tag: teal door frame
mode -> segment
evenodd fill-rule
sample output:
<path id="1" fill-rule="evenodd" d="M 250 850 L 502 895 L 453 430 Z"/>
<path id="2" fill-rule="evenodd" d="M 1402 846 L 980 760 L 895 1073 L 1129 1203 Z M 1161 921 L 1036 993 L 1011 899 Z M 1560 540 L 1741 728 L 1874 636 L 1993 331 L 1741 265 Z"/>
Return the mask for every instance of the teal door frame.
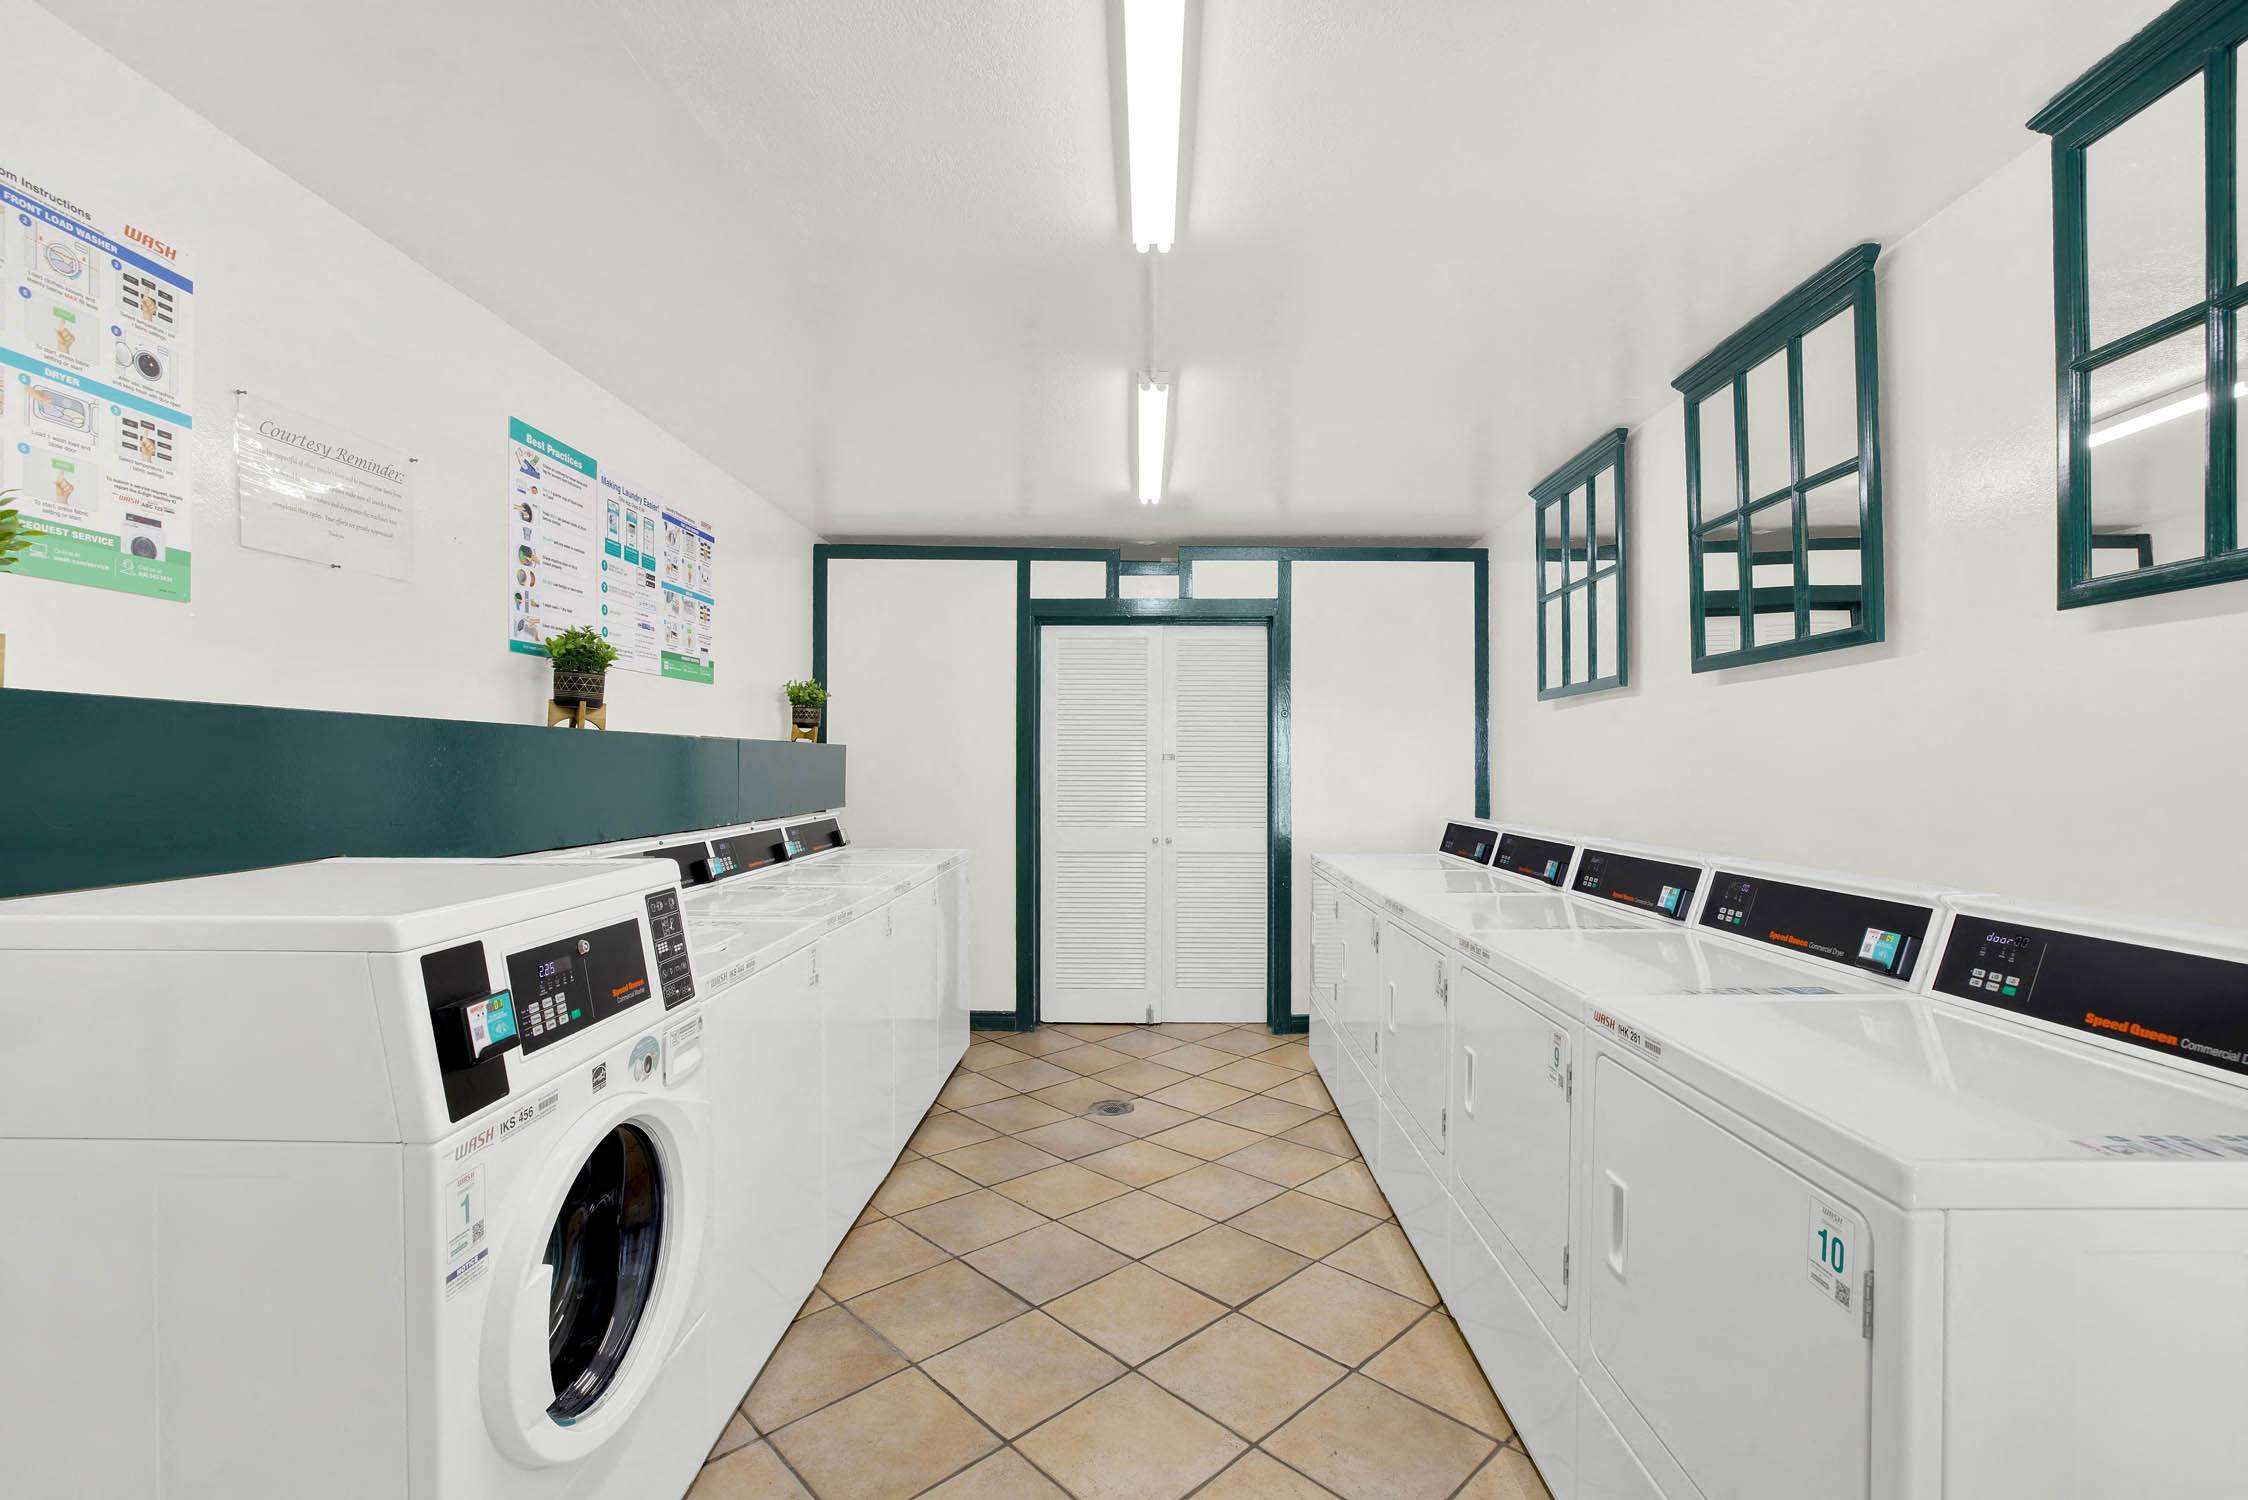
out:
<path id="1" fill-rule="evenodd" d="M 1290 826 L 1290 652 L 1287 568 L 1282 564 L 1279 596 L 1272 599 L 1031 599 L 1028 593 L 1028 564 L 1023 565 L 1018 583 L 1022 637 L 1018 647 L 1017 1006 L 1015 1012 L 977 1013 L 975 1024 L 1028 1030 L 1040 1019 L 1041 769 L 1039 759 L 1043 631 L 1049 626 L 1263 626 L 1267 634 L 1268 739 L 1267 744 L 1267 1025 L 1276 1033 L 1304 1030 L 1305 1018 L 1292 1017 L 1292 842 Z"/>

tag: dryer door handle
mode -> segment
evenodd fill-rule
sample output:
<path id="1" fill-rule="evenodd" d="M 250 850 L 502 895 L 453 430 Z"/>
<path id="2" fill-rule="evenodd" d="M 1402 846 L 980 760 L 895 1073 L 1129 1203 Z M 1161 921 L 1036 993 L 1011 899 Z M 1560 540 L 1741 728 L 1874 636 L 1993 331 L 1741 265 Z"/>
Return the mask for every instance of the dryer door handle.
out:
<path id="1" fill-rule="evenodd" d="M 1605 1170 L 1604 1175 L 1608 1184 L 1609 1210 L 1607 1218 L 1607 1240 L 1606 1257 L 1612 1273 L 1621 1281 L 1625 1276 L 1628 1235 L 1628 1185 L 1611 1170 Z"/>
<path id="2" fill-rule="evenodd" d="M 1471 1118 L 1475 1115 L 1475 1089 L 1477 1054 L 1473 1046 L 1463 1046 L 1462 1050 L 1465 1058 L 1465 1067 L 1463 1089 L 1463 1114 Z"/>
<path id="3" fill-rule="evenodd" d="M 1395 1012 L 1397 987 L 1394 981 L 1386 985 L 1385 1019 L 1387 1031 L 1393 1035 L 1396 1031 Z"/>

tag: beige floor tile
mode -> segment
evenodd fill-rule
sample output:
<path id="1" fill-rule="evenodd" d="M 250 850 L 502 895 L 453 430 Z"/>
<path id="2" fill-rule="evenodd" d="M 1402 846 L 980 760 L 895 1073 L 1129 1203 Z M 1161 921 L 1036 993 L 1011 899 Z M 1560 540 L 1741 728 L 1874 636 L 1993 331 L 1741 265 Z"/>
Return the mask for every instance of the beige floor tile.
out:
<path id="1" fill-rule="evenodd" d="M 1097 1074 L 1094 1079 L 1119 1095 L 1148 1095 L 1168 1086 L 1185 1080 L 1191 1075 L 1146 1059 L 1135 1059 Z"/>
<path id="2" fill-rule="evenodd" d="M 1349 1500 L 1443 1500 L 1496 1448 L 1492 1440 L 1412 1402 L 1374 1382 L 1355 1374 L 1328 1392 L 1266 1442 L 1267 1450 Z"/>
<path id="3" fill-rule="evenodd" d="M 1331 1096 L 1315 1074 L 1299 1074 L 1279 1086 L 1263 1090 L 1268 1096 L 1327 1112 L 1335 1109 Z"/>
<path id="4" fill-rule="evenodd" d="M 1027 1303 L 977 1271 L 967 1262 L 954 1260 L 861 1296 L 845 1306 L 910 1359 L 920 1361 L 1027 1310 Z"/>
<path id="5" fill-rule="evenodd" d="M 974 1073 L 984 1073 L 1003 1065 L 1021 1061 L 1024 1055 L 996 1040 L 974 1042 L 965 1052 L 958 1066 Z"/>
<path id="6" fill-rule="evenodd" d="M 1395 1222 L 1385 1222 L 1325 1257 L 1323 1262 L 1429 1307 L 1442 1300 L 1401 1228 Z"/>
<path id="7" fill-rule="evenodd" d="M 1499 1440 L 1512 1437 L 1512 1427 L 1483 1373 L 1450 1317 L 1440 1311 L 1431 1313 L 1368 1364 L 1363 1373 Z"/>
<path id="8" fill-rule="evenodd" d="M 1552 1500 L 1552 1496 L 1528 1455 L 1518 1447 L 1510 1446 L 1500 1450 L 1458 1493 L 1457 1500 Z"/>
<path id="9" fill-rule="evenodd" d="M 1046 1060 L 1079 1076 L 1093 1075 L 1135 1060 L 1132 1054 L 1116 1051 L 1101 1043 L 1084 1043 L 1076 1047 L 1048 1054 Z"/>
<path id="10" fill-rule="evenodd" d="M 745 1415 L 737 1409 L 730 1417 L 719 1437 L 707 1456 L 705 1462 L 712 1462 L 757 1440 L 758 1434 Z"/>
<path id="11" fill-rule="evenodd" d="M 900 1162 L 877 1189 L 871 1201 L 873 1207 L 892 1217 L 923 1206 L 974 1191 L 976 1184 L 929 1157 Z"/>
<path id="12" fill-rule="evenodd" d="M 899 1222 L 955 1255 L 962 1255 L 1020 1233 L 1044 1221 L 1040 1215 L 1018 1203 L 986 1188 L 897 1216 Z"/>
<path id="13" fill-rule="evenodd" d="M 1221 1164 L 1207 1163 L 1153 1185 L 1147 1191 L 1213 1220 L 1225 1220 L 1282 1192 L 1278 1185 Z"/>
<path id="14" fill-rule="evenodd" d="M 1195 1118 L 1194 1114 L 1148 1097 L 1126 1101 L 1133 1105 L 1133 1109 L 1125 1115 L 1099 1117 L 1104 1125 L 1129 1136 L 1144 1138 L 1185 1123 Z"/>
<path id="15" fill-rule="evenodd" d="M 1251 1441 L 1264 1437 L 1347 1373 L 1347 1368 L 1239 1314 L 1233 1314 L 1172 1348 L 1143 1367 L 1142 1373 Z"/>
<path id="16" fill-rule="evenodd" d="M 999 1446 L 986 1429 L 921 1371 L 907 1370 L 773 1434 L 770 1441 L 817 1493 L 863 1500 L 905 1500 Z"/>
<path id="17" fill-rule="evenodd" d="M 1299 1038 L 1286 1046 L 1258 1055 L 1258 1060 L 1279 1067 L 1296 1074 L 1311 1073 L 1315 1067 L 1306 1043 Z"/>
<path id="18" fill-rule="evenodd" d="M 1065 1221 L 1071 1227 L 1137 1259 L 1209 1226 L 1209 1218 L 1147 1193 L 1135 1191 L 1095 1205 L 1068 1216 Z"/>
<path id="19" fill-rule="evenodd" d="M 878 1207 L 869 1202 L 854 1221 L 852 1228 L 862 1227 L 887 1217 Z"/>
<path id="20" fill-rule="evenodd" d="M 1289 1469 L 1260 1450 L 1252 1450 L 1195 1495 L 1195 1500 L 1331 1500 L 1332 1492 Z"/>
<path id="21" fill-rule="evenodd" d="M 944 1252 L 894 1221 L 886 1220 L 854 1229 L 846 1235 L 823 1273 L 819 1288 L 838 1300 L 844 1300 L 934 1265 L 945 1258 Z"/>
<path id="22" fill-rule="evenodd" d="M 1149 1137 L 1158 1144 L 1209 1160 L 1217 1159 L 1264 1139 L 1253 1132 L 1202 1117 Z"/>
<path id="23" fill-rule="evenodd" d="M 1128 1264 L 1104 1277 L 1046 1304 L 1046 1312 L 1129 1364 L 1139 1364 L 1225 1314 L 1227 1309 L 1211 1299 L 1140 1264 Z"/>
<path id="24" fill-rule="evenodd" d="M 945 1153 L 934 1159 L 951 1170 L 986 1186 L 1002 1183 L 1056 1164 L 1059 1158 L 1013 1138 L 1000 1138 Z"/>
<path id="25" fill-rule="evenodd" d="M 1251 1097 L 1248 1092 L 1201 1078 L 1193 1078 L 1158 1091 L 1150 1097 L 1156 1102 L 1182 1110 L 1191 1115 L 1208 1114 Z"/>
<path id="26" fill-rule="evenodd" d="M 1162 1066 L 1192 1075 L 1200 1075 L 1238 1060 L 1237 1055 L 1207 1047 L 1197 1043 L 1188 1042 L 1175 1045 L 1170 1051 L 1150 1055 L 1150 1060 Z"/>
<path id="27" fill-rule="evenodd" d="M 909 1139 L 908 1146 L 924 1154 L 933 1154 L 990 1139 L 998 1132 L 969 1115 L 947 1110 L 942 1114 L 934 1114 L 925 1119 Z"/>
<path id="28" fill-rule="evenodd" d="M 795 1319 L 800 1319 L 814 1312 L 836 1305 L 834 1299 L 819 1287 L 815 1287 L 811 1294 L 800 1307 L 795 1315 Z"/>
<path id="29" fill-rule="evenodd" d="M 1210 1112 L 1210 1117 L 1267 1135 L 1277 1135 L 1317 1117 L 1316 1112 L 1306 1107 L 1258 1095 Z"/>
<path id="30" fill-rule="evenodd" d="M 988 1069 L 984 1075 L 1018 1091 L 1026 1092 L 1067 1081 L 1075 1075 L 1043 1059 L 1022 1057 L 1011 1053 L 1013 1060 L 1004 1065 Z"/>
<path id="31" fill-rule="evenodd" d="M 1178 1500 L 1230 1462 L 1245 1448 L 1238 1438 L 1144 1378 L 1132 1374 L 1112 1384 L 1024 1437 L 1016 1444 L 1028 1458 L 1082 1500 Z"/>
<path id="32" fill-rule="evenodd" d="M 1028 1056 L 1039 1057 L 1084 1045 L 1082 1039 L 1052 1028 L 1041 1027 L 1027 1032 L 997 1034 L 994 1039 L 1011 1048 Z"/>
<path id="33" fill-rule="evenodd" d="M 1064 1160 L 1076 1159 L 1130 1142 L 1131 1137 L 1119 1133 L 1092 1119 L 1072 1118 L 1022 1132 L 1017 1139 Z"/>
<path id="34" fill-rule="evenodd" d="M 1002 1449 L 960 1474 L 924 1494 L 923 1500 L 1068 1500 L 1066 1493 L 1042 1475 L 1026 1460 L 1012 1449 Z"/>
<path id="35" fill-rule="evenodd" d="M 1363 1161 L 1351 1160 L 1334 1167 L 1320 1176 L 1300 1185 L 1298 1190 L 1308 1195 L 1324 1199 L 1378 1218 L 1393 1218 L 1393 1211 Z"/>
<path id="36" fill-rule="evenodd" d="M 1264 1138 L 1222 1159 L 1227 1165 L 1289 1187 L 1298 1186 L 1333 1169 L 1336 1159 L 1329 1153 L 1285 1139 Z"/>
<path id="37" fill-rule="evenodd" d="M 1165 1036 L 1153 1030 L 1142 1030 L 1107 1038 L 1100 1044 L 1114 1050 L 1135 1057 L 1149 1057 L 1182 1045 L 1178 1039 Z"/>
<path id="38" fill-rule="evenodd" d="M 1310 1264 L 1305 1257 L 1220 1223 L 1147 1258 L 1148 1265 L 1229 1305 L 1243 1304 Z"/>
<path id="39" fill-rule="evenodd" d="M 1282 1133 L 1282 1138 L 1319 1149 L 1347 1160 L 1357 1160 L 1361 1158 L 1359 1145 L 1339 1115 L 1324 1114 Z M 1273 1098 L 1275 1094 L 1268 1094 L 1261 1097 Z"/>
<path id="40" fill-rule="evenodd" d="M 1117 1036 L 1135 1033 L 1139 1028 L 1128 1024 L 1114 1023 L 1060 1023 L 1050 1028 L 1076 1037 L 1081 1041 L 1098 1042 Z"/>
<path id="41" fill-rule="evenodd" d="M 1242 1310 L 1255 1319 L 1350 1366 L 1361 1364 L 1428 1311 L 1415 1302 L 1326 1266 L 1313 1264 L 1246 1305 Z"/>
<path id="42" fill-rule="evenodd" d="M 1017 1091 L 1005 1084 L 992 1079 L 987 1075 L 958 1071 L 939 1092 L 938 1101 L 953 1109 L 960 1109 L 1007 1096 Z"/>
<path id="43" fill-rule="evenodd" d="M 967 1262 L 1031 1303 L 1044 1303 L 1095 1280 L 1128 1263 L 1118 1252 L 1058 1223 L 1049 1223 L 965 1256 Z"/>
<path id="44" fill-rule="evenodd" d="M 1071 1077 L 1068 1081 L 1037 1090 L 1034 1096 L 1037 1100 L 1054 1108 L 1065 1116 L 1081 1116 L 1094 1104 L 1121 1097 L 1129 1097 L 1128 1091 L 1123 1091 L 1092 1078 Z"/>
<path id="45" fill-rule="evenodd" d="M 1068 1119 L 1069 1113 L 1037 1098 L 1024 1095 L 1011 1095 L 991 1102 L 964 1107 L 959 1113 L 997 1133 L 1011 1134 Z"/>
<path id="46" fill-rule="evenodd" d="M 1275 1035 L 1262 1028 L 1242 1027 L 1205 1039 L 1202 1045 L 1238 1056 L 1255 1056 L 1289 1044 L 1289 1038 Z"/>
<path id="47" fill-rule="evenodd" d="M 1296 1192 L 1288 1192 L 1237 1217 L 1234 1226 L 1313 1258 L 1334 1252 L 1379 1222 L 1370 1216 Z"/>
<path id="48" fill-rule="evenodd" d="M 1152 1029 L 1160 1034 L 1183 1041 L 1200 1041 L 1237 1029 L 1237 1023 L 1178 1023 L 1161 1023 Z"/>
<path id="49" fill-rule="evenodd" d="M 1121 1195 L 1128 1190 L 1123 1184 L 1075 1163 L 1059 1163 L 1040 1171 L 1002 1183 L 996 1190 L 1048 1218 L 1061 1218 L 1082 1209 Z"/>
<path id="50" fill-rule="evenodd" d="M 1123 1365 L 1043 1312 L 1029 1312 L 926 1361 L 922 1369 L 1003 1437 L 1012 1439 L 1124 1373 Z"/>
<path id="51" fill-rule="evenodd" d="M 1254 1092 L 1261 1092 L 1289 1082 L 1293 1076 L 1289 1071 L 1256 1059 L 1242 1059 L 1206 1075 L 1214 1080 Z"/>
<path id="52" fill-rule="evenodd" d="M 758 1428 L 768 1433 L 902 1369 L 907 1362 L 844 1308 L 834 1308 L 803 1319 L 792 1326 L 768 1360 L 741 1406 L 743 1411 Z"/>
<path id="53" fill-rule="evenodd" d="M 760 1441 L 704 1466 L 690 1490 L 686 1500 L 813 1500 L 808 1491 L 795 1479 L 769 1445 Z"/>
<path id="54" fill-rule="evenodd" d="M 1124 1144 L 1077 1159 L 1081 1165 L 1133 1187 L 1145 1187 L 1201 1165 L 1201 1159 L 1141 1140 L 1127 1140 Z"/>

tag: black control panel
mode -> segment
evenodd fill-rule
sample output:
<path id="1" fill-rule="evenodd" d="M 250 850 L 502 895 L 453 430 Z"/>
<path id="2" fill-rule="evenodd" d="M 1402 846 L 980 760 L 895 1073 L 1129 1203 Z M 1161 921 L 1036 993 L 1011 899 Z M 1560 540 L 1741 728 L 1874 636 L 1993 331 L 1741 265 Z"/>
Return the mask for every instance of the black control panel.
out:
<path id="1" fill-rule="evenodd" d="M 710 846 L 704 841 L 697 840 L 644 851 L 644 857 L 669 859 L 678 867 L 682 884 L 703 884 L 707 878 L 697 872 L 708 863 Z"/>
<path id="2" fill-rule="evenodd" d="M 459 1121 L 507 1096 L 508 1089 L 505 1053 L 520 1041 L 511 991 L 492 991 L 483 943 L 472 942 L 422 956 L 420 964 L 449 1119 Z"/>
<path id="3" fill-rule="evenodd" d="M 1701 872 L 1697 867 L 1617 852 L 1586 848 L 1571 888 L 1576 892 L 1683 922 L 1689 913 Z"/>
<path id="4" fill-rule="evenodd" d="M 1700 920 L 1702 925 L 1791 951 L 1834 961 L 1900 980 L 1910 980 L 1935 916 L 1932 907 L 1846 892 L 1746 876 L 1718 870 Z"/>
<path id="5" fill-rule="evenodd" d="M 710 856 L 704 881 L 719 880 L 770 866 L 784 859 L 779 846 L 780 830 L 771 830 L 716 838 L 710 841 Z"/>
<path id="6" fill-rule="evenodd" d="M 625 921 L 588 933 L 544 944 L 508 955 L 507 965 L 523 1052 L 534 1053 L 651 997 L 647 957 L 637 921 Z"/>
<path id="7" fill-rule="evenodd" d="M 1956 920 L 1942 956 L 1934 987 L 1938 992 L 2237 1073 L 2248 1073 L 2248 964 L 2079 934 L 1963 915 Z"/>
<path id="8" fill-rule="evenodd" d="M 827 818 L 789 826 L 787 833 L 785 858 L 791 859 L 845 847 L 848 842 L 836 819 Z"/>
<path id="9" fill-rule="evenodd" d="M 694 999 L 696 994 L 689 947 L 678 893 L 672 889 L 649 893 L 646 899 L 650 930 L 654 944 L 657 969 L 666 1010 Z"/>
<path id="10" fill-rule="evenodd" d="M 1439 844 L 1440 853 L 1468 859 L 1479 864 L 1489 864 L 1495 852 L 1495 835 L 1491 829 L 1451 821 L 1446 826 Z"/>
<path id="11" fill-rule="evenodd" d="M 1498 868 L 1558 887 L 1565 883 L 1574 845 L 1511 833 L 1500 836 L 1494 861 Z"/>

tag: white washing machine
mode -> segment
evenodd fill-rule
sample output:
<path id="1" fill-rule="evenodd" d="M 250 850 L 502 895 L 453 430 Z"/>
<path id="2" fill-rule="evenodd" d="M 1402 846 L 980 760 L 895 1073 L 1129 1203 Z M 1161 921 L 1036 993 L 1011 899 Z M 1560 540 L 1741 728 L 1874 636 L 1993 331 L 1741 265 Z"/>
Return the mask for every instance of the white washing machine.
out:
<path id="1" fill-rule="evenodd" d="M 2248 942 L 2240 935 L 1969 899 L 1959 901 L 1925 995 L 1795 1003 L 1759 997 L 1614 999 L 1587 1058 L 1590 1214 L 1581 1493 L 1614 1499 L 2066 1500 L 2241 1494 L 2248 1449 L 2248 1008 Z"/>
<path id="2" fill-rule="evenodd" d="M 711 1148 L 701 1065 L 702 1015 L 678 931 L 678 893 L 669 869 L 486 862 L 348 860 L 0 903 L 0 1033 L 9 1038 L 0 1096 L 0 1168 L 13 1209 L 0 1243 L 0 1314 L 10 1353 L 0 1364 L 0 1493 L 56 1499 L 296 1500 L 307 1495 L 417 1500 L 554 1500 L 683 1493 L 703 1454 L 700 1324 Z"/>

